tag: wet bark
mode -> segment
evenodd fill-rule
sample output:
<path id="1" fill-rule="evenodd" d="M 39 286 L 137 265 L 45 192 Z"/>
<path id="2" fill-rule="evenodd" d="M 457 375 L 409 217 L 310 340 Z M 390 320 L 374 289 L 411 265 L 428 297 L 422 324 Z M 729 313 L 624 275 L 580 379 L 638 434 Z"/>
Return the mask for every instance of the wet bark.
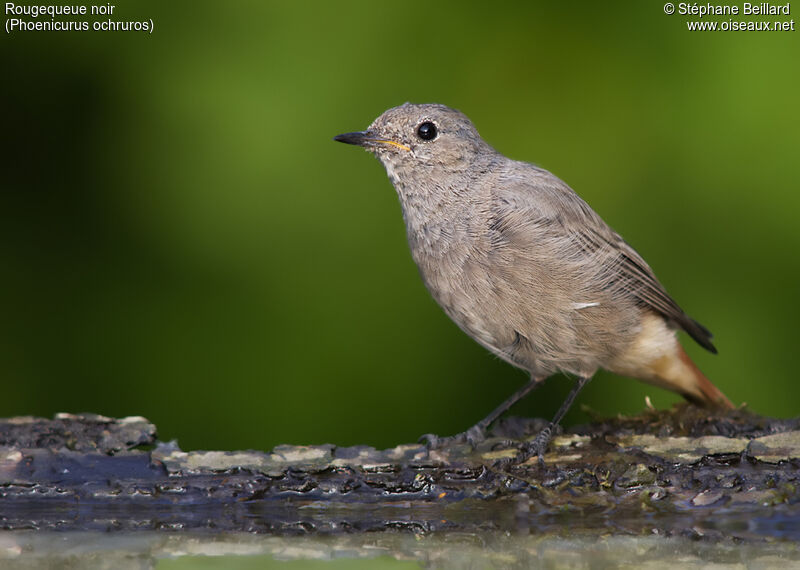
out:
<path id="1" fill-rule="evenodd" d="M 431 451 L 416 442 L 381 451 L 367 446 L 279 446 L 271 451 L 181 451 L 175 444 L 158 442 L 155 426 L 143 418 L 112 419 L 100 416 L 60 414 L 53 419 L 13 418 L 0 421 L 0 528 L 113 529 L 193 528 L 284 533 L 327 533 L 403 529 L 414 531 L 491 529 L 558 533 L 569 527 L 607 533 L 611 524 L 617 532 L 733 535 L 743 539 L 774 534 L 774 520 L 800 520 L 800 420 L 779 420 L 755 415 L 744 409 L 715 414 L 684 404 L 669 411 L 647 411 L 636 417 L 602 420 L 569 429 L 554 438 L 542 467 L 535 458 L 521 465 L 495 467 L 497 459 L 515 454 L 515 445 L 539 432 L 543 421 L 511 418 L 500 422 L 490 438 L 474 449 L 462 443 Z M 770 528 L 760 533 L 759 520 Z"/>

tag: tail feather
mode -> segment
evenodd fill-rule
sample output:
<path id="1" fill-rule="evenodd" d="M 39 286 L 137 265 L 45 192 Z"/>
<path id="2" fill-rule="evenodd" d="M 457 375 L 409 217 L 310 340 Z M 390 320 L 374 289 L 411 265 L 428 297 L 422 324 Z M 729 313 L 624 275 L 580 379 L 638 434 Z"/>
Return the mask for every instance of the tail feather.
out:
<path id="1" fill-rule="evenodd" d="M 696 389 L 690 392 L 684 391 L 680 393 L 688 400 L 696 404 L 706 407 L 718 407 L 732 409 L 735 407 L 729 399 L 704 375 L 689 357 L 680 345 L 678 345 L 678 357 L 686 366 L 693 376 L 693 387 Z"/>
<path id="2" fill-rule="evenodd" d="M 706 407 L 733 408 L 733 404 L 699 369 L 687 355 L 678 341 L 675 332 L 661 316 L 654 313 L 644 313 L 641 330 L 632 344 L 607 367 L 610 371 L 640 379 L 645 382 L 679 393 L 689 401 Z M 698 324 L 698 337 L 705 330 Z"/>

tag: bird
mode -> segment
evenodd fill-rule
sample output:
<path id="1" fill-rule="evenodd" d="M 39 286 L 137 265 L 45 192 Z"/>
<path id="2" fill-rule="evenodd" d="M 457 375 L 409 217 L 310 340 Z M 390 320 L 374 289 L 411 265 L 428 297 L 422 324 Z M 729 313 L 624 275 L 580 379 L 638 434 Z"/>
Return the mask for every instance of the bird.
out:
<path id="1" fill-rule="evenodd" d="M 730 400 L 698 369 L 679 343 L 676 332 L 682 330 L 707 351 L 717 354 L 709 330 L 686 314 L 667 292 L 644 259 L 573 190 L 554 174 L 533 164 L 507 158 L 483 140 L 467 115 L 442 104 L 404 104 L 385 111 L 365 130 L 337 135 L 333 140 L 362 147 L 380 160 L 399 198 L 412 257 L 430 294 L 460 329 L 499 358 L 529 373 L 529 381 L 480 421 L 462 433 L 445 438 L 426 433 L 421 439 L 433 448 L 460 441 L 475 445 L 485 439 L 487 429 L 506 411 L 557 372 L 576 378 L 571 391 L 549 424 L 531 441 L 521 444 L 512 460 L 519 463 L 537 455 L 541 464 L 553 432 L 583 387 L 600 368 L 678 393 L 692 403 L 711 408 L 734 408 Z"/>

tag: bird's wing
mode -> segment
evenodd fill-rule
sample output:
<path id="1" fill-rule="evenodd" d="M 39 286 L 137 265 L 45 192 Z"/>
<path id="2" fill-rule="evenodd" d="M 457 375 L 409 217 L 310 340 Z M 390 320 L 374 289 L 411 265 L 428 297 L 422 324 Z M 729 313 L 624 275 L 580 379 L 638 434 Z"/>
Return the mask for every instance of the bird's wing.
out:
<path id="1" fill-rule="evenodd" d="M 717 352 L 711 341 L 712 336 L 709 330 L 688 316 L 672 298 L 658 280 L 652 270 L 639 254 L 613 230 L 600 220 L 604 227 L 602 232 L 596 227 L 571 228 L 567 230 L 573 239 L 577 240 L 589 255 L 601 250 L 613 252 L 606 262 L 614 266 L 606 286 L 610 289 L 622 291 L 633 296 L 639 305 L 659 313 L 668 320 L 676 324 L 690 335 L 701 346 L 713 353 Z"/>
<path id="2" fill-rule="evenodd" d="M 687 315 L 665 290 L 650 267 L 639 254 L 612 229 L 565 183 L 547 171 L 534 167 L 523 176 L 513 176 L 514 184 L 500 184 L 505 190 L 501 199 L 505 209 L 517 210 L 522 209 L 548 227 L 548 232 L 561 232 L 561 238 L 572 245 L 569 250 L 580 250 L 596 268 L 599 263 L 602 287 L 610 292 L 633 297 L 638 305 L 656 312 L 681 328 L 703 347 L 713 353 L 717 352 L 711 341 L 712 336 L 710 331 Z"/>

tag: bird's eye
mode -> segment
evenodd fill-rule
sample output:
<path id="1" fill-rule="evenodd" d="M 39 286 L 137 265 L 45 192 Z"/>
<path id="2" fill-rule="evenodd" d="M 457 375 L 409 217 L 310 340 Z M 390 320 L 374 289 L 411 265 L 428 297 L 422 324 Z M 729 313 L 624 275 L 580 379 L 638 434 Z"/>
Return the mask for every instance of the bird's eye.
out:
<path id="1" fill-rule="evenodd" d="M 437 129 L 434 123 L 427 121 L 419 125 L 417 129 L 417 135 L 421 140 L 429 141 L 435 139 L 438 133 Z"/>

